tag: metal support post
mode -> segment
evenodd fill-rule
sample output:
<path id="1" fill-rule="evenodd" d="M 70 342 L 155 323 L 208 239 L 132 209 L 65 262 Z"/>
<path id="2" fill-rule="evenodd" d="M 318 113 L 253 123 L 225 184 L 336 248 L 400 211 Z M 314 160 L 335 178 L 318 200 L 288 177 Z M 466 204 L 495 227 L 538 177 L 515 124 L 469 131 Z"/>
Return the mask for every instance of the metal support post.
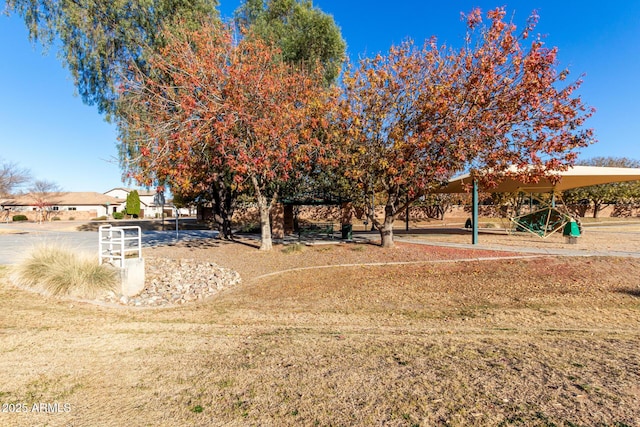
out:
<path id="1" fill-rule="evenodd" d="M 472 202 L 472 244 L 474 245 L 478 244 L 478 187 L 477 180 L 473 179 Z"/>

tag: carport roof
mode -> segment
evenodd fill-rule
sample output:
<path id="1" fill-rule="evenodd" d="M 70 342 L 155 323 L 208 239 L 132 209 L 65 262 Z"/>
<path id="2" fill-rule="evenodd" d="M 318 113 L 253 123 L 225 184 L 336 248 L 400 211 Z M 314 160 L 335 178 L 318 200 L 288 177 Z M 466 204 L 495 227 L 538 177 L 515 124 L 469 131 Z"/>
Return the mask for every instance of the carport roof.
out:
<path id="1" fill-rule="evenodd" d="M 640 168 L 597 167 L 593 166 L 574 166 L 565 171 L 552 173 L 559 179 L 554 183 L 551 179 L 543 177 L 536 183 L 527 183 L 517 179 L 517 177 L 506 177 L 495 187 L 488 187 L 480 185 L 479 191 L 495 193 L 524 192 L 547 192 L 555 190 L 559 191 L 601 184 L 640 180 Z M 446 185 L 433 193 L 467 193 L 472 181 L 470 174 L 466 174 L 454 178 Z"/>

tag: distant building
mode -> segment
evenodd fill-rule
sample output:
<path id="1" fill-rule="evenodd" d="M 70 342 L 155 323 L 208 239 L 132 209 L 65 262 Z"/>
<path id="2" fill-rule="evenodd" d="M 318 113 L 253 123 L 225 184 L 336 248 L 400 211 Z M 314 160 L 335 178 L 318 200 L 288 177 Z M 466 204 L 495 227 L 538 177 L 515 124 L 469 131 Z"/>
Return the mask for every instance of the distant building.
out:
<path id="1" fill-rule="evenodd" d="M 77 219 L 75 220 L 88 219 L 103 216 L 107 216 L 111 206 L 117 206 L 122 202 L 114 197 L 95 192 L 56 192 L 48 194 L 44 198 L 46 205 L 42 208 L 50 219 L 54 217 L 62 220 Z M 9 216 L 12 214 L 22 214 L 27 216 L 31 220 L 37 220 L 42 218 L 42 211 L 34 195 L 29 193 L 21 195 L 0 199 L 0 205 L 5 216 Z M 37 197 L 42 199 L 42 196 Z"/>
<path id="2" fill-rule="evenodd" d="M 162 207 L 157 198 L 157 192 L 150 190 L 141 190 L 137 189 L 141 204 L 141 210 L 140 217 L 152 218 L 159 217 L 162 211 Z M 124 210 L 126 205 L 126 199 L 129 193 L 135 189 L 129 189 L 129 188 L 118 187 L 107 191 L 103 194 L 117 199 L 119 203 L 110 208 L 110 213 Z M 165 208 L 170 207 L 166 203 Z"/>
<path id="3" fill-rule="evenodd" d="M 51 219 L 56 218 L 62 220 L 84 220 L 103 216 L 112 217 L 114 212 L 121 212 L 125 210 L 127 196 L 133 189 L 118 187 L 104 193 L 90 192 L 53 192 L 45 195 L 46 205 L 42 209 L 37 206 L 42 204 L 36 202 L 38 197 L 28 193 L 23 195 L 9 196 L 5 198 L 0 198 L 0 221 L 9 221 L 14 214 L 25 214 L 29 220 Z M 139 216 L 149 218 L 160 218 L 162 210 L 162 202 L 157 196 L 157 191 L 137 190 L 140 198 L 141 211 Z M 172 216 L 175 208 L 168 199 L 164 205 L 165 217 Z"/>

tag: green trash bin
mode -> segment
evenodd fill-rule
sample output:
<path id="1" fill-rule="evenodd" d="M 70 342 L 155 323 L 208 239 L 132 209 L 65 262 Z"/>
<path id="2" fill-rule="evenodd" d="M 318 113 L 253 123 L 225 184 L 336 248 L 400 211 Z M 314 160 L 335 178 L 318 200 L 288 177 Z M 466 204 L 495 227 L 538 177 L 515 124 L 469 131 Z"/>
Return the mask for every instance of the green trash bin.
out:
<path id="1" fill-rule="evenodd" d="M 352 224 L 344 224 L 342 225 L 341 234 L 341 238 L 344 240 L 352 240 Z"/>
<path id="2" fill-rule="evenodd" d="M 573 244 L 577 243 L 577 238 L 580 237 L 580 232 L 579 228 L 578 223 L 574 221 L 569 221 L 565 226 L 562 234 L 566 237 L 567 243 L 571 243 Z"/>
<path id="3" fill-rule="evenodd" d="M 569 237 L 579 237 L 580 233 L 579 228 L 577 222 L 573 221 L 571 221 L 566 224 L 564 228 L 563 235 Z"/>

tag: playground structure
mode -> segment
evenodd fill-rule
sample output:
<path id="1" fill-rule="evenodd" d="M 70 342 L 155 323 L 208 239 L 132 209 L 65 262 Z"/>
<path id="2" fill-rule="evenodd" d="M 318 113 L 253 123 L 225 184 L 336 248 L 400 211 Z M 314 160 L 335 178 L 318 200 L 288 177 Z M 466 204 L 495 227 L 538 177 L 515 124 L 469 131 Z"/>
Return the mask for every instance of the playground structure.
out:
<path id="1" fill-rule="evenodd" d="M 573 217 L 565 208 L 558 208 L 554 202 L 550 203 L 544 201 L 539 198 L 535 198 L 539 203 L 539 207 L 535 210 L 529 213 L 509 218 L 514 230 L 528 232 L 538 236 L 544 239 L 561 230 L 565 236 L 572 238 L 579 237 L 582 232 L 581 225 L 578 219 Z M 570 224 L 576 223 L 575 227 Z"/>
<path id="2" fill-rule="evenodd" d="M 554 171 L 534 182 L 525 180 L 527 169 L 510 168 L 497 185 L 480 187 L 477 180 L 469 174 L 462 175 L 453 179 L 446 185 L 433 192 L 440 193 L 466 193 L 472 190 L 473 212 L 471 223 L 473 228 L 472 244 L 477 244 L 478 236 L 478 191 L 493 193 L 506 193 L 551 194 L 550 201 L 538 199 L 540 204 L 537 210 L 524 215 L 517 216 L 510 219 L 514 224 L 516 230 L 529 232 L 543 238 L 547 237 L 560 230 L 568 237 L 574 239 L 580 235 L 580 226 L 578 221 L 564 209 L 556 206 L 556 195 L 565 190 L 602 184 L 640 180 L 640 168 L 627 168 L 580 166 L 569 167 L 566 171 Z"/>

